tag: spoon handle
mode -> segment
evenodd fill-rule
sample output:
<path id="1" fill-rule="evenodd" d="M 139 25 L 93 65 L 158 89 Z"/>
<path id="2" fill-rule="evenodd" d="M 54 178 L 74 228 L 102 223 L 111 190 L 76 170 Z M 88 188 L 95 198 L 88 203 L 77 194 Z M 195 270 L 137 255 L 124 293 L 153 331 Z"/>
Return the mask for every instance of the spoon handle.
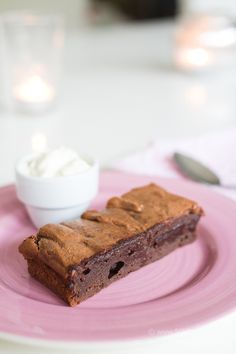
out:
<path id="1" fill-rule="evenodd" d="M 236 185 L 231 184 L 233 185 L 229 184 L 221 184 L 220 187 L 231 190 L 235 190 L 234 189 L 236 190 Z"/>

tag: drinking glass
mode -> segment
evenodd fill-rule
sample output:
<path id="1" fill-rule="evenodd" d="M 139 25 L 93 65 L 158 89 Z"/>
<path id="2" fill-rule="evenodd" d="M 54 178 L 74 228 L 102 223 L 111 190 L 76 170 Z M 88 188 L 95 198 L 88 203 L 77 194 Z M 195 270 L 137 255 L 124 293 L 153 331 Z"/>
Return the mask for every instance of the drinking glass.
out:
<path id="1" fill-rule="evenodd" d="M 5 88 L 8 94 L 10 102 L 15 109 L 29 113 L 40 113 L 52 107 L 58 94 L 58 89 L 61 76 L 62 66 L 64 39 L 64 22 L 62 17 L 58 15 L 43 15 L 26 12 L 4 13 L 0 18 L 0 22 L 3 45 L 3 61 Z"/>

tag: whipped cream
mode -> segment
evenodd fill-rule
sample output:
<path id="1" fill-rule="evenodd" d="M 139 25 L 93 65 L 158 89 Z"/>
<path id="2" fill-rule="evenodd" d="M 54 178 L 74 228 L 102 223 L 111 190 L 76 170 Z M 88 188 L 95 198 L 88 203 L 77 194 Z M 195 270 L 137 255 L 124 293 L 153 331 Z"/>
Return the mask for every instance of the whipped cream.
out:
<path id="1" fill-rule="evenodd" d="M 26 162 L 26 166 L 24 168 L 24 173 L 31 176 L 46 178 L 61 176 L 68 176 L 78 174 L 87 170 L 90 168 L 90 165 L 83 159 L 73 150 L 69 148 L 65 147 L 61 147 L 56 149 L 47 151 L 36 155 Z"/>

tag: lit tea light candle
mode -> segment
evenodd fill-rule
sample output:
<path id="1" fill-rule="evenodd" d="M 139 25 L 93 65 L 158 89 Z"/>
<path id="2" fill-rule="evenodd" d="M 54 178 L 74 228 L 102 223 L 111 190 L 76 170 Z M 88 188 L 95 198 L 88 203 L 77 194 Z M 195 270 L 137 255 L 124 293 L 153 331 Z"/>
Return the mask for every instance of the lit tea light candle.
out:
<path id="1" fill-rule="evenodd" d="M 20 101 L 32 103 L 40 103 L 49 102 L 53 100 L 55 96 L 55 92 L 53 87 L 50 84 L 43 80 L 43 78 L 38 75 L 35 74 L 25 80 L 17 85 L 14 90 L 14 95 L 17 100 Z"/>
<path id="2" fill-rule="evenodd" d="M 175 59 L 176 65 L 180 68 L 189 70 L 202 69 L 219 65 L 223 65 L 227 66 L 235 60 L 234 51 L 236 43 L 236 31 L 234 23 L 231 19 L 223 16 L 207 16 L 197 15 L 186 20 L 183 20 L 178 26 L 176 34 L 176 46 Z"/>
<path id="3" fill-rule="evenodd" d="M 212 19 L 206 16 L 197 16 L 185 21 L 180 24 L 176 34 L 176 47 L 175 60 L 176 64 L 179 68 L 186 69 L 199 69 L 204 68 L 210 65 L 213 61 L 213 53 L 210 47 L 204 41 L 204 40 L 208 33 L 212 31 Z"/>
<path id="4" fill-rule="evenodd" d="M 61 15 L 48 14 L 42 15 L 29 11 L 11 11 L 1 15 L 1 38 L 4 44 L 3 48 L 4 68 L 4 86 L 8 100 L 6 107 L 22 113 L 31 114 L 36 114 L 45 113 L 52 108 L 57 98 L 62 66 L 64 35 L 64 21 Z"/>

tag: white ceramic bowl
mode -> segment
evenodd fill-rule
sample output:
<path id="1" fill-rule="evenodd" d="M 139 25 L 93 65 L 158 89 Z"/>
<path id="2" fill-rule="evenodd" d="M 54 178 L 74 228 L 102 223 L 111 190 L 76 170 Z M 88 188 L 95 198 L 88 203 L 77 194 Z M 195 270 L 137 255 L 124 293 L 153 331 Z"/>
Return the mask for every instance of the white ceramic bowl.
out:
<path id="1" fill-rule="evenodd" d="M 24 167 L 28 160 L 32 159 L 33 155 L 29 155 L 19 160 L 16 166 L 15 172 L 16 178 L 16 189 L 19 200 L 24 203 L 28 213 L 34 225 L 38 228 L 47 223 L 58 223 L 67 220 L 77 218 L 87 209 L 90 203 L 96 195 L 98 190 L 99 174 L 99 166 L 98 161 L 88 157 L 84 159 L 92 166 L 87 170 L 76 175 L 66 176 L 50 177 L 46 178 L 29 176 L 25 174 Z"/>

